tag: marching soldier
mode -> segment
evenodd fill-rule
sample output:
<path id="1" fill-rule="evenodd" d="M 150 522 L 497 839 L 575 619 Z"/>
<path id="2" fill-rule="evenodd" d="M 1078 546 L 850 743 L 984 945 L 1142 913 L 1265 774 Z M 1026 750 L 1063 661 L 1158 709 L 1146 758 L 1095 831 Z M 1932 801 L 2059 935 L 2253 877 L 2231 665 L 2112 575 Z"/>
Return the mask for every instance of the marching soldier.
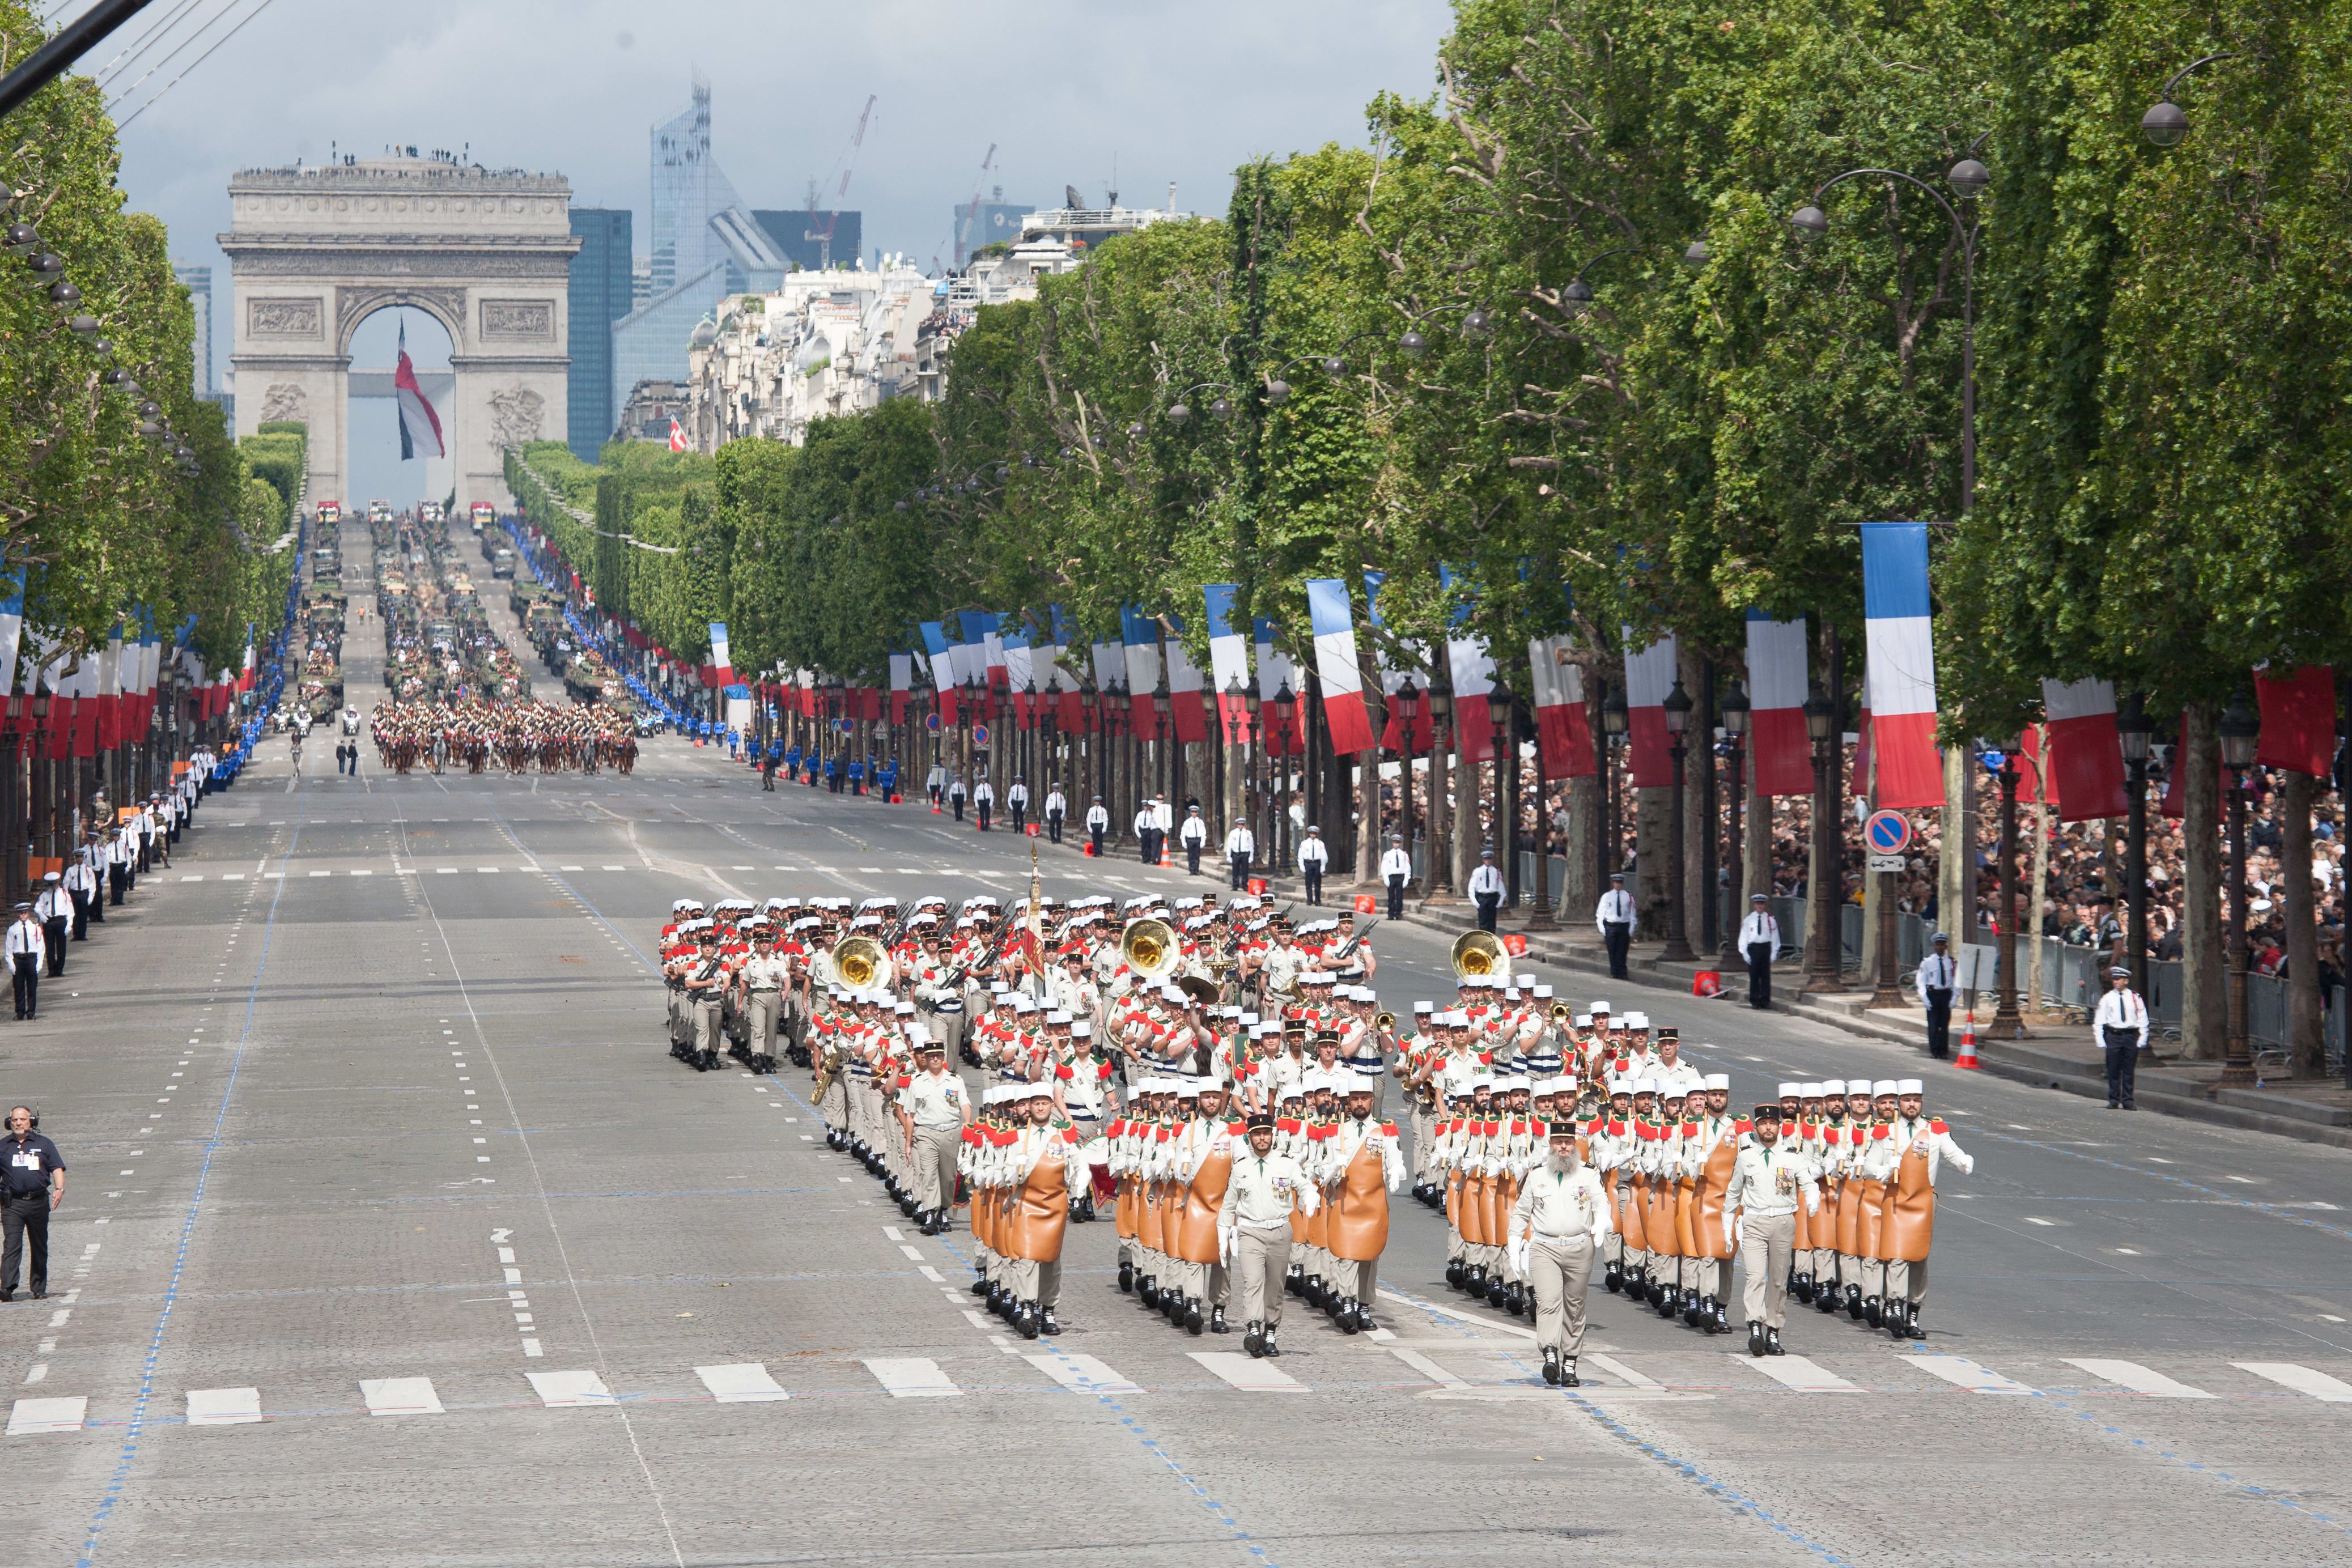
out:
<path id="1" fill-rule="evenodd" d="M 1876 1129 L 1864 1166 L 1864 1179 L 1885 1185 L 1878 1252 L 1885 1272 L 1883 1322 L 1894 1338 L 1923 1339 L 1918 1319 L 1927 1285 L 1927 1255 L 1933 1229 L 1936 1186 L 1941 1165 L 1947 1161 L 1972 1175 L 1974 1160 L 1958 1146 L 1942 1119 L 1924 1117 L 1924 1082 L 1914 1078 L 1895 1083 L 1895 1112 Z"/>
<path id="2" fill-rule="evenodd" d="M 1292 1156 L 1276 1150 L 1276 1122 L 1264 1112 L 1254 1114 L 1247 1124 L 1247 1155 L 1235 1160 L 1216 1216 L 1219 1257 L 1227 1268 L 1244 1329 L 1244 1347 L 1253 1358 L 1280 1355 L 1276 1336 L 1283 1312 L 1294 1211 L 1314 1212 L 1320 1194 Z"/>
<path id="3" fill-rule="evenodd" d="M 1548 1124 L 1548 1154 L 1540 1166 L 1530 1171 L 1510 1212 L 1508 1236 L 1513 1269 L 1532 1285 L 1544 1376 L 1548 1384 L 1572 1388 L 1581 1386 L 1576 1365 L 1585 1332 L 1586 1299 L 1593 1261 L 1611 1226 L 1611 1203 L 1601 1180 L 1579 1157 L 1575 1123 L 1563 1117 Z"/>
<path id="4" fill-rule="evenodd" d="M 1822 1207 L 1821 1193 L 1810 1162 L 1803 1155 L 1782 1145 L 1779 1105 L 1759 1103 L 1755 1109 L 1752 1143 L 1738 1150 L 1723 1200 L 1720 1221 L 1725 1248 L 1737 1249 L 1744 1279 L 1743 1309 L 1748 1330 L 1748 1352 L 1753 1356 L 1785 1354 L 1780 1340 L 1799 1209 L 1817 1214 Z"/>
<path id="5" fill-rule="evenodd" d="M 913 1175 L 919 1230 L 925 1235 L 939 1235 L 949 1228 L 954 1202 L 958 1159 L 972 1113 L 962 1080 L 948 1068 L 942 1044 L 925 1040 L 917 1051 L 920 1068 L 908 1085 L 899 1114 Z"/>

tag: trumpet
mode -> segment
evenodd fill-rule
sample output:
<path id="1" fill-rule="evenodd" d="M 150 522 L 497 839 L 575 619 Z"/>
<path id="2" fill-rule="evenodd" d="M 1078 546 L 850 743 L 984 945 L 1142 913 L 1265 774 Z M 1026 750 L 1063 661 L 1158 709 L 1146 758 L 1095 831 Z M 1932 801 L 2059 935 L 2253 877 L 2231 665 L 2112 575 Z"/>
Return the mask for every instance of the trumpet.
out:
<path id="1" fill-rule="evenodd" d="M 1387 1032 L 1393 1030 L 1396 1020 L 1392 1011 L 1384 1009 L 1376 1013 L 1373 1022 L 1375 1032 Z"/>
<path id="2" fill-rule="evenodd" d="M 826 955 L 833 972 L 845 986 L 856 990 L 887 989 L 893 981 L 895 967 L 887 949 L 871 937 L 854 936 L 843 938 Z"/>
<path id="3" fill-rule="evenodd" d="M 1573 1017 L 1572 1008 L 1569 1003 L 1556 1000 L 1549 1010 L 1549 1017 L 1556 1023 L 1569 1022 Z"/>
<path id="4" fill-rule="evenodd" d="M 1482 978 L 1507 970 L 1508 955 L 1497 937 L 1490 933 L 1474 930 L 1464 934 L 1455 940 L 1451 950 L 1452 970 L 1456 978 Z"/>
<path id="5" fill-rule="evenodd" d="M 1175 933 L 1166 922 L 1146 916 L 1129 923 L 1120 939 L 1120 958 L 1141 978 L 1153 981 L 1163 979 L 1176 968 L 1180 951 Z"/>

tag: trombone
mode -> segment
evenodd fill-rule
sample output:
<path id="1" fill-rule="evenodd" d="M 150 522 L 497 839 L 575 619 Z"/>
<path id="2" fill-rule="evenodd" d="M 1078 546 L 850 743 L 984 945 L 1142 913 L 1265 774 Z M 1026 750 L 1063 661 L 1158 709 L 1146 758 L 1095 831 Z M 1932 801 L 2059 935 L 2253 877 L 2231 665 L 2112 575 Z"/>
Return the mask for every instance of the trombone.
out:
<path id="1" fill-rule="evenodd" d="M 1491 933 L 1474 930 L 1457 937 L 1452 946 L 1450 957 L 1453 973 L 1457 979 L 1486 977 L 1507 970 L 1509 961 L 1507 953 L 1497 937 Z"/>

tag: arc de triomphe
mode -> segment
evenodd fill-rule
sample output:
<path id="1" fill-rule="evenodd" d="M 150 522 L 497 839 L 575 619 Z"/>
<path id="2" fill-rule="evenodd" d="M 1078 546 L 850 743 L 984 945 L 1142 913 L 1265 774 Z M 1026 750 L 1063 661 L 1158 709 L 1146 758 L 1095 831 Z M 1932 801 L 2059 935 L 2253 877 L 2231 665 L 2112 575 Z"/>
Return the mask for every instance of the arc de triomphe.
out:
<path id="1" fill-rule="evenodd" d="M 437 159 L 397 157 L 305 168 L 245 171 L 231 179 L 231 230 L 218 237 L 232 264 L 236 427 L 242 437 L 269 420 L 301 419 L 309 423 L 310 497 L 341 500 L 348 510 L 368 499 L 349 495 L 350 342 L 360 322 L 378 309 L 403 305 L 428 312 L 449 332 L 454 394 L 437 406 L 460 510 L 478 499 L 509 507 L 501 449 L 511 443 L 565 435 L 569 262 L 581 242 L 569 232 L 569 185 L 563 176 L 481 168 Z"/>

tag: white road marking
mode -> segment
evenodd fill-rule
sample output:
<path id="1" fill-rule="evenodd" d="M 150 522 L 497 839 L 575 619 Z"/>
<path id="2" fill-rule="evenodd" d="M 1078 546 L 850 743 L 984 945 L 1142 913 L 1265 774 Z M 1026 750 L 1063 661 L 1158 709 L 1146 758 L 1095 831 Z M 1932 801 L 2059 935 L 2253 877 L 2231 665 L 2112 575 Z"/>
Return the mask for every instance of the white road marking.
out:
<path id="1" fill-rule="evenodd" d="M 1656 1380 L 1633 1369 L 1621 1361 L 1604 1354 L 1588 1351 L 1580 1357 L 1580 1361 L 1595 1365 L 1629 1386 L 1654 1388 L 1662 1386 Z"/>
<path id="2" fill-rule="evenodd" d="M 2211 1394 L 2181 1383 L 2145 1366 L 2130 1361 L 2095 1358 L 2064 1358 L 2071 1364 L 2105 1380 L 2117 1384 L 2139 1393 L 2160 1397 L 2206 1399 L 2215 1397 Z"/>
<path id="3" fill-rule="evenodd" d="M 313 871 L 308 874 L 312 877 L 331 877 L 331 871 Z"/>
<path id="4" fill-rule="evenodd" d="M 2025 1222 L 2046 1228 L 2054 1228 L 2058 1222 L 2038 1217 L 2029 1216 L 2022 1217 Z"/>
<path id="5" fill-rule="evenodd" d="M 1080 1394 L 1132 1393 L 1140 1392 L 1140 1386 L 1118 1375 L 1097 1358 L 1090 1355 L 1057 1353 L 1027 1354 L 1023 1357 L 1062 1386 Z"/>
<path id="6" fill-rule="evenodd" d="M 944 1283 L 943 1278 L 935 1268 L 925 1264 L 917 1270 L 926 1279 L 935 1283 Z"/>
<path id="7" fill-rule="evenodd" d="M 2276 1363 L 2231 1363 L 2239 1369 L 2327 1403 L 2352 1404 L 2352 1385 L 2326 1375 L 2294 1364 Z"/>
<path id="8" fill-rule="evenodd" d="M 616 872 L 627 869 L 619 865 L 602 865 L 600 869 L 610 872 Z"/>
<path id="9" fill-rule="evenodd" d="M 45 1362 L 35 1364 L 29 1369 L 24 1381 L 26 1385 L 34 1385 L 46 1381 L 49 1366 Z"/>
<path id="10" fill-rule="evenodd" d="M 527 1377 L 545 1406 L 551 1408 L 614 1406 L 615 1400 L 594 1370 L 576 1370 L 526 1374 Z"/>
<path id="11" fill-rule="evenodd" d="M 228 873 L 222 874 L 221 880 L 226 881 L 240 880 L 246 880 L 245 873 Z"/>
<path id="12" fill-rule="evenodd" d="M 186 1393 L 186 1419 L 189 1426 L 220 1426 L 259 1423 L 263 1418 L 260 1410 L 258 1390 L 253 1386 L 204 1390 L 193 1390 Z"/>
<path id="13" fill-rule="evenodd" d="M 371 1416 L 386 1416 L 446 1413 L 430 1379 L 425 1377 L 403 1377 L 361 1381 L 362 1397 Z"/>
<path id="14" fill-rule="evenodd" d="M 789 1395 L 777 1385 L 762 1362 L 696 1367 L 696 1374 L 719 1403 L 772 1402 L 785 1400 Z"/>
<path id="15" fill-rule="evenodd" d="M 899 1249 L 903 1255 L 910 1260 L 919 1261 L 922 1260 L 922 1255 L 918 1249 L 911 1246 L 902 1244 Z"/>
<path id="16" fill-rule="evenodd" d="M 527 1359 L 543 1356 L 543 1348 L 541 1341 L 535 1338 L 524 1338 L 520 1343 Z"/>
<path id="17" fill-rule="evenodd" d="M 1926 1354 L 1901 1355 L 1898 1359 L 1961 1387 L 1981 1393 L 2033 1395 L 2039 1391 L 1992 1372 L 1971 1360 L 1955 1355 Z"/>
<path id="18" fill-rule="evenodd" d="M 88 1402 L 87 1396 L 27 1398 L 15 1400 L 5 1431 L 6 1436 L 47 1434 L 79 1430 L 84 1424 Z"/>
<path id="19" fill-rule="evenodd" d="M 1267 1392 L 1306 1392 L 1303 1386 L 1286 1374 L 1268 1363 L 1240 1353 L 1225 1352 L 1190 1352 L 1188 1356 L 1233 1387 L 1248 1391 Z"/>
<path id="20" fill-rule="evenodd" d="M 1789 1354 L 1778 1357 L 1753 1357 L 1741 1353 L 1727 1353 L 1728 1357 L 1790 1388 L 1806 1392 L 1827 1393 L 1864 1393 L 1859 1386 L 1827 1370 L 1801 1355 Z"/>
<path id="21" fill-rule="evenodd" d="M 491 874 L 499 873 L 500 868 L 492 866 L 490 867 L 476 867 L 478 873 Z"/>
<path id="22" fill-rule="evenodd" d="M 457 874 L 459 868 L 446 866 L 434 868 L 437 874 Z"/>
<path id="23" fill-rule="evenodd" d="M 1431 1381 L 1448 1387 L 1466 1387 L 1466 1382 L 1447 1371 L 1433 1360 L 1414 1350 L 1391 1346 L 1389 1353 Z"/>
<path id="24" fill-rule="evenodd" d="M 863 1364 L 894 1397 L 957 1396 L 962 1393 L 932 1360 L 928 1358 L 865 1358 Z"/>

